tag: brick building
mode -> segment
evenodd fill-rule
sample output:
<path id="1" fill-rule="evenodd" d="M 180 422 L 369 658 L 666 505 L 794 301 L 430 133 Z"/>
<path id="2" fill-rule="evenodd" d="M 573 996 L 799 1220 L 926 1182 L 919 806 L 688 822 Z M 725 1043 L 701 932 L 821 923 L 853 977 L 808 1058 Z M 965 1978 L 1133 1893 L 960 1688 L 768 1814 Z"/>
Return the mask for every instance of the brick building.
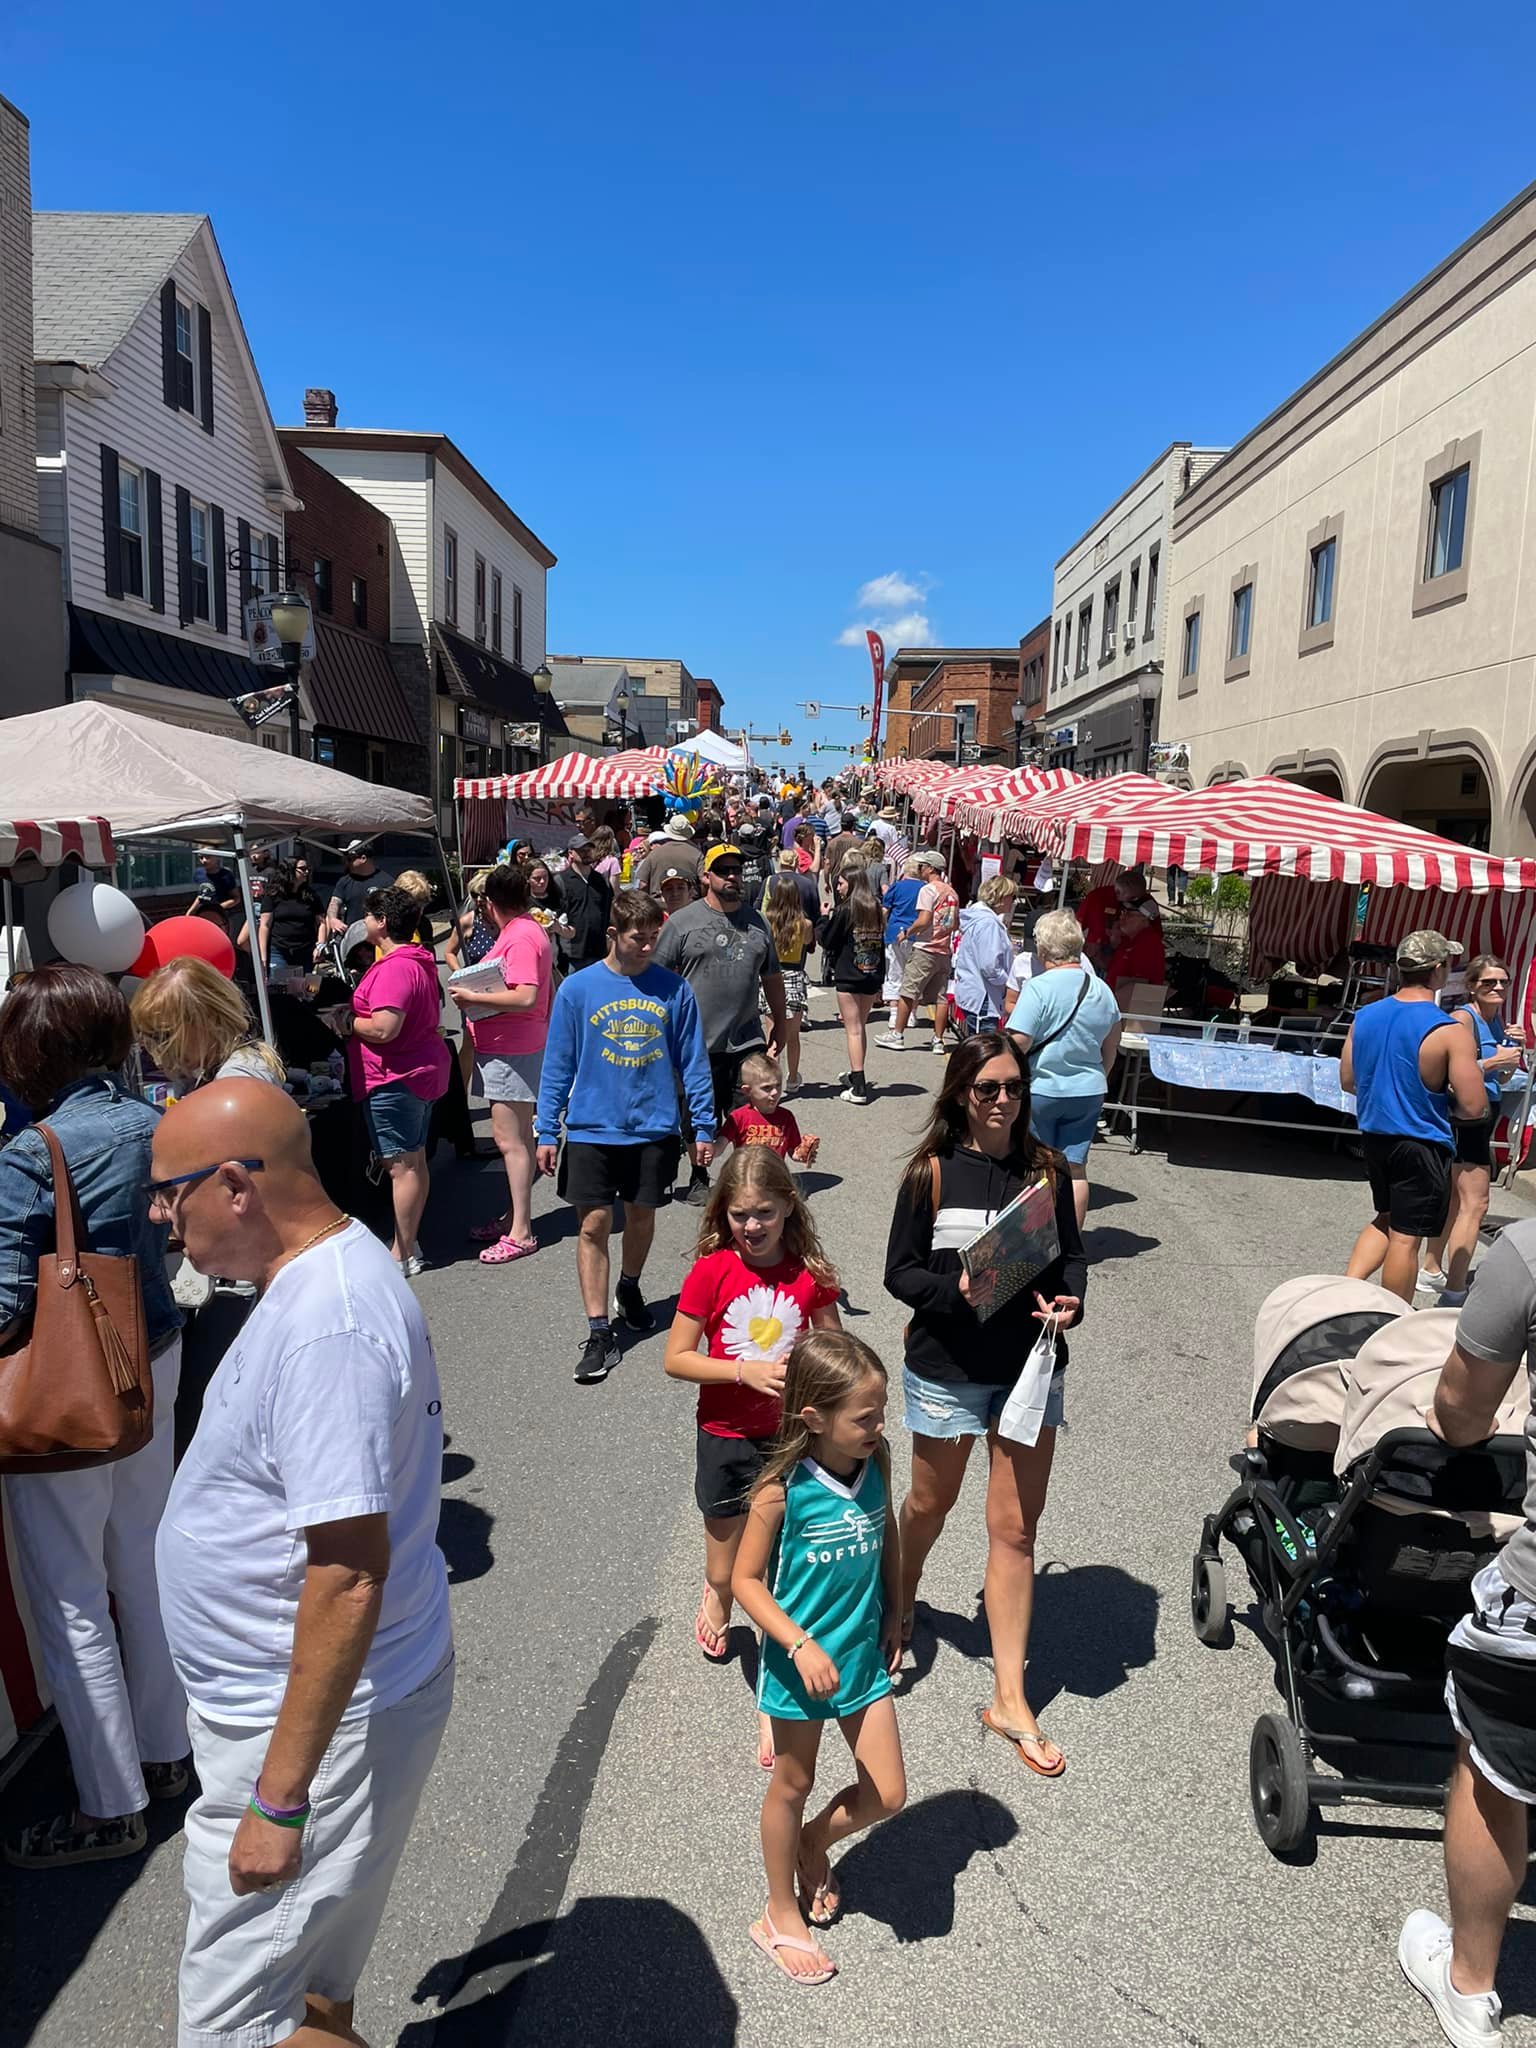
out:
<path id="1" fill-rule="evenodd" d="M 1049 679 L 1050 646 L 1052 622 L 1049 615 L 1021 639 L 1019 651 L 1019 697 L 1024 716 L 1018 726 L 1018 741 L 1020 753 L 1042 744 Z"/>
<path id="2" fill-rule="evenodd" d="M 288 474 L 304 508 L 285 517 L 288 575 L 310 598 L 315 620 L 315 657 L 304 680 L 314 722 L 314 758 L 345 773 L 419 793 L 430 793 L 427 752 L 389 656 L 390 582 L 392 530 L 388 516 L 294 446 L 287 449 Z"/>
<path id="3" fill-rule="evenodd" d="M 719 732 L 721 728 L 720 715 L 725 701 L 723 693 L 711 678 L 701 677 L 695 679 L 697 702 L 697 720 L 699 729 Z"/>
<path id="4" fill-rule="evenodd" d="M 1010 648 L 900 649 L 887 665 L 886 677 L 889 699 L 885 754 L 944 760 L 1012 762 L 1015 741 L 1012 711 L 1020 689 L 1020 649 Z"/>

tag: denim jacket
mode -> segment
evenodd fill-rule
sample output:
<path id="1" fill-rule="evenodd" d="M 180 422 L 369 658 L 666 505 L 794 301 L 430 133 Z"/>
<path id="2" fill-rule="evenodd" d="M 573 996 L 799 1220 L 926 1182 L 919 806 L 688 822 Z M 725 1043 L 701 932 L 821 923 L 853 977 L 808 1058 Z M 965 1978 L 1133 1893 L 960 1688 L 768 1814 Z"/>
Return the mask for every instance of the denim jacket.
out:
<path id="1" fill-rule="evenodd" d="M 167 1226 L 151 1222 L 144 1188 L 151 1175 L 151 1144 L 159 1113 L 122 1089 L 116 1079 L 90 1075 L 67 1089 L 44 1118 L 58 1135 L 76 1192 L 88 1251 L 134 1254 L 138 1259 L 149 1346 L 153 1354 L 181 1327 L 183 1316 L 174 1301 L 166 1268 Z M 51 1173 L 46 1143 L 35 1127 L 27 1127 L 0 1151 L 0 1330 L 25 1320 L 34 1306 L 38 1259 L 56 1250 Z"/>

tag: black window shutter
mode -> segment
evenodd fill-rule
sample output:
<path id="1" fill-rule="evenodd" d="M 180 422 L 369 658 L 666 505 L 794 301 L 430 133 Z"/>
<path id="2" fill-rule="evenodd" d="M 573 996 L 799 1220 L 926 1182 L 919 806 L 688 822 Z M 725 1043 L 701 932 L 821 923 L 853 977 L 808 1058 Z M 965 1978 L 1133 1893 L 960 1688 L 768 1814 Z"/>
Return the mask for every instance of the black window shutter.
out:
<path id="1" fill-rule="evenodd" d="M 237 524 L 237 538 L 239 587 L 243 621 L 243 610 L 252 593 L 251 578 L 251 530 L 248 522 L 242 519 Z"/>
<path id="2" fill-rule="evenodd" d="M 149 594 L 151 607 L 162 614 L 165 609 L 165 584 L 161 480 L 158 474 L 146 469 L 144 473 L 146 542 Z"/>
<path id="3" fill-rule="evenodd" d="M 162 288 L 161 299 L 163 394 L 165 403 L 173 410 L 179 410 L 179 401 L 176 362 L 176 287 L 173 279 L 167 279 Z"/>
<path id="4" fill-rule="evenodd" d="M 175 489 L 175 515 L 177 559 L 178 607 L 179 622 L 183 625 L 190 623 L 194 616 L 192 601 L 191 503 L 189 491 L 178 485 Z"/>
<path id="5" fill-rule="evenodd" d="M 210 507 L 210 571 L 213 623 L 220 633 L 228 631 L 228 612 L 226 574 L 227 567 L 224 517 L 221 506 Z"/>
<path id="6" fill-rule="evenodd" d="M 123 596 L 121 565 L 120 502 L 119 458 L 115 450 L 103 444 L 100 449 L 104 548 L 104 576 L 106 592 L 109 597 L 119 599 Z"/>
<path id="7" fill-rule="evenodd" d="M 208 308 L 198 305 L 197 310 L 199 377 L 199 412 L 203 429 L 211 435 L 214 431 L 213 366 L 211 318 Z"/>

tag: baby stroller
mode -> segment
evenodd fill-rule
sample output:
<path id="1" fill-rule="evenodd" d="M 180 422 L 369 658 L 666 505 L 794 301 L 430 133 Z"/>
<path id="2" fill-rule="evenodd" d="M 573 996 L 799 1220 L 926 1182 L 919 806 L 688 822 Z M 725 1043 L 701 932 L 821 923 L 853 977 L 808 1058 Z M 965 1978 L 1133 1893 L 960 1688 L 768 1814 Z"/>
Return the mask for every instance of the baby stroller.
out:
<path id="1" fill-rule="evenodd" d="M 1487 1443 L 1460 1451 L 1444 1444 L 1421 1421 L 1455 1334 L 1455 1311 L 1413 1312 L 1360 1282 L 1313 1283 L 1308 1297 L 1278 1289 L 1260 1311 L 1259 1332 L 1273 1331 L 1325 1301 L 1337 1312 L 1307 1326 L 1313 1344 L 1328 1349 L 1327 1325 L 1377 1318 L 1352 1359 L 1328 1359 L 1255 1391 L 1259 1441 L 1232 1460 L 1240 1485 L 1221 1512 L 1207 1519 L 1195 1565 L 1192 1612 L 1200 1641 L 1223 1641 L 1228 1617 L 1218 1544 L 1225 1534 L 1246 1560 L 1286 1711 L 1261 1715 L 1250 1743 L 1250 1796 L 1259 1835 L 1276 1854 L 1297 1848 L 1308 1832 L 1314 1804 L 1364 1796 L 1400 1804 L 1439 1805 L 1440 1779 L 1394 1777 L 1375 1760 L 1408 1751 L 1418 1762 L 1453 1745 L 1443 1697 L 1445 1637 L 1470 1606 L 1469 1582 L 1519 1523 L 1525 1484 L 1524 1417 L 1530 1403 L 1522 1374 Z M 1314 1769 L 1314 1748 L 1343 1754 L 1350 1766 L 1334 1776 Z M 1280 1349 L 1295 1350 L 1298 1329 Z"/>

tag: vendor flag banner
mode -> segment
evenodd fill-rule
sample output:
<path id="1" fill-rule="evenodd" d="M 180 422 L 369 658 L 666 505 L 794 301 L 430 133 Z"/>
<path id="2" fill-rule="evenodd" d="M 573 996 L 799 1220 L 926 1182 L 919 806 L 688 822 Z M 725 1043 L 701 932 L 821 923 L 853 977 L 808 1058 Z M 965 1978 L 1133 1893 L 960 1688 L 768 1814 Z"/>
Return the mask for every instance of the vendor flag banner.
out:
<path id="1" fill-rule="evenodd" d="M 881 635 L 873 629 L 867 629 L 866 636 L 873 670 L 873 712 L 868 749 L 869 758 L 878 756 L 885 658 L 885 652 Z"/>

